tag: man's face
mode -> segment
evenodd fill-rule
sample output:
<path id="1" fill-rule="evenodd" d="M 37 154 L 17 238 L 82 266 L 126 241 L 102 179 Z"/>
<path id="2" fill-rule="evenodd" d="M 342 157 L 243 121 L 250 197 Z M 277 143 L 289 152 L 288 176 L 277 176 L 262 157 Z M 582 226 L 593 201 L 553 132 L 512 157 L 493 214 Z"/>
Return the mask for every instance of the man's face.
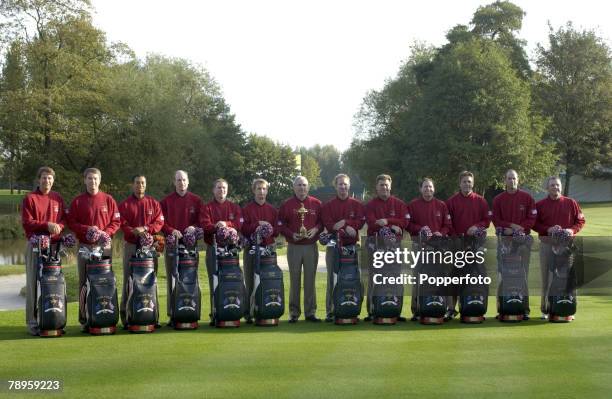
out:
<path id="1" fill-rule="evenodd" d="M 348 197 L 350 188 L 350 180 L 345 177 L 341 177 L 337 179 L 336 185 L 336 189 L 338 197 L 344 199 Z"/>
<path id="2" fill-rule="evenodd" d="M 473 187 L 474 183 L 473 182 L 473 178 L 470 176 L 463 176 L 461 179 L 460 183 L 460 187 L 461 191 L 464 195 L 468 195 L 469 194 L 473 191 Z"/>
<path id="3" fill-rule="evenodd" d="M 296 180 L 293 186 L 294 192 L 297 197 L 301 199 L 305 198 L 308 194 L 309 190 L 309 184 L 307 180 L 303 178 Z"/>
<path id="4" fill-rule="evenodd" d="M 548 184 L 548 192 L 550 197 L 555 199 L 560 197 L 562 189 L 562 185 L 560 180 L 558 179 L 551 179 Z"/>
<path id="5" fill-rule="evenodd" d="M 177 193 L 183 194 L 186 192 L 189 185 L 189 181 L 188 177 L 185 173 L 181 172 L 177 172 L 175 175 L 174 185 Z"/>
<path id="6" fill-rule="evenodd" d="M 146 188 L 146 178 L 143 176 L 139 176 L 134 179 L 132 187 L 134 195 L 138 197 L 140 197 L 144 196 Z"/>
<path id="7" fill-rule="evenodd" d="M 517 173 L 513 171 L 509 171 L 506 175 L 505 179 L 506 189 L 510 191 L 514 191 L 518 189 L 519 180 L 518 177 Z"/>
<path id="8" fill-rule="evenodd" d="M 85 178 L 84 181 L 87 191 L 91 194 L 95 194 L 98 192 L 99 188 L 100 181 L 100 177 L 101 176 L 96 173 L 88 173 Z"/>
<path id="9" fill-rule="evenodd" d="M 390 197 L 391 189 L 391 182 L 390 180 L 382 179 L 384 180 L 379 180 L 376 185 L 376 188 L 377 196 L 382 199 L 385 200 Z"/>
<path id="10" fill-rule="evenodd" d="M 214 187 L 213 190 L 213 194 L 216 200 L 220 202 L 225 201 L 226 197 L 227 197 L 228 187 L 227 183 L 223 182 L 217 182 Z"/>
<path id="11" fill-rule="evenodd" d="M 426 182 L 423 182 L 420 189 L 423 199 L 427 200 L 431 200 L 433 198 L 435 190 L 434 188 L 434 184 L 433 183 L 429 181 L 424 181 Z"/>
<path id="12" fill-rule="evenodd" d="M 254 196 L 257 202 L 262 203 L 266 201 L 266 199 L 268 192 L 268 188 L 266 184 L 264 183 L 258 183 L 253 190 Z"/>
<path id="13" fill-rule="evenodd" d="M 40 177 L 39 180 L 39 187 L 42 192 L 46 192 L 50 191 L 53 185 L 54 181 L 54 176 L 46 172 L 42 172 Z"/>

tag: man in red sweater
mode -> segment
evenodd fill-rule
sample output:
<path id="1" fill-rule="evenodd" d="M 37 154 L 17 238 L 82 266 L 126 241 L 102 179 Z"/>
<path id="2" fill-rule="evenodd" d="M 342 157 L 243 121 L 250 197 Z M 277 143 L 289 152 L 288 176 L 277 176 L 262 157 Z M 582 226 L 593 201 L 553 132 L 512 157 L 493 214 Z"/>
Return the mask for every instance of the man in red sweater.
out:
<path id="1" fill-rule="evenodd" d="M 120 226 L 120 214 L 115 200 L 109 195 L 100 191 L 99 187 L 101 180 L 101 172 L 96 168 L 89 168 L 84 171 L 84 183 L 86 187 L 86 192 L 74 198 L 68 211 L 68 223 L 69 227 L 75 234 L 79 242 L 79 247 L 90 249 L 99 244 L 98 242 L 90 242 L 87 238 L 87 234 L 88 230 L 93 229 L 100 231 L 112 238 Z M 85 283 L 87 258 L 81 255 L 79 250 L 79 255 L 77 259 L 77 263 L 79 282 L 79 293 Z M 85 314 L 84 309 L 80 309 L 79 314 L 79 319 L 83 330 L 86 320 L 80 316 Z M 111 256 L 112 253 L 110 244 L 103 249 L 106 256 Z"/>
<path id="2" fill-rule="evenodd" d="M 206 252 L 206 264 L 208 275 L 210 294 L 211 318 L 210 325 L 214 326 L 214 320 L 212 320 L 213 294 L 213 276 L 215 265 L 216 254 L 213 246 L 213 237 L 217 230 L 222 227 L 233 228 L 239 233 L 243 221 L 240 207 L 227 199 L 228 189 L 228 182 L 224 179 L 220 178 L 213 182 L 213 200 L 203 206 L 200 212 L 200 224 L 204 231 L 204 240 L 207 245 Z"/>
<path id="3" fill-rule="evenodd" d="M 278 211 L 270 204 L 266 200 L 269 188 L 269 184 L 265 179 L 258 178 L 253 181 L 252 186 L 252 191 L 255 198 L 242 209 L 243 220 L 242 229 L 242 233 L 244 237 L 250 240 L 259 226 L 266 226 L 272 231 L 272 235 L 268 237 L 261 237 L 263 241 L 258 244 L 264 246 L 273 246 L 278 235 L 277 225 L 278 219 Z M 251 298 L 253 294 L 254 278 L 254 264 L 256 255 L 249 253 L 249 248 L 245 248 L 243 258 L 245 278 L 245 284 L 247 292 L 247 314 L 246 319 L 248 324 L 252 324 L 251 305 Z M 251 244 L 256 244 L 253 240 Z"/>
<path id="4" fill-rule="evenodd" d="M 474 183 L 474 174 L 468 171 L 464 171 L 459 174 L 460 191 L 456 193 L 447 200 L 446 203 L 451 219 L 452 224 L 451 229 L 451 234 L 459 239 L 464 236 L 468 236 L 473 237 L 475 233 L 479 228 L 486 229 L 490 226 L 490 218 L 492 214 L 485 199 L 473 191 Z M 449 320 L 457 315 L 456 306 L 458 292 L 457 287 L 453 287 L 453 295 L 448 297 L 448 311 L 446 319 Z M 454 267 L 453 272 L 458 271 Z"/>
<path id="5" fill-rule="evenodd" d="M 410 224 L 408 228 L 412 237 L 414 250 L 419 250 L 420 246 L 418 242 L 418 237 L 422 229 L 428 228 L 432 235 L 441 237 L 449 234 L 452 228 L 452 221 L 446 205 L 444 202 L 434 197 L 435 189 L 433 180 L 429 178 L 424 178 L 421 183 L 420 188 L 421 196 L 411 201 L 408 205 L 408 209 L 411 217 Z M 411 310 L 413 314 L 412 321 L 418 320 L 417 297 L 417 286 L 415 285 L 412 290 Z"/>
<path id="6" fill-rule="evenodd" d="M 37 317 L 34 312 L 36 299 L 37 265 L 36 259 L 33 253 L 34 246 L 29 240 L 34 235 L 49 235 L 51 244 L 57 242 L 60 238 L 60 234 L 65 225 L 65 216 L 64 201 L 59 194 L 51 190 L 54 182 L 55 172 L 49 167 L 40 167 L 37 173 L 38 187 L 24 197 L 22 204 L 22 224 L 28 242 L 25 255 L 26 275 L 26 325 L 29 333 L 33 335 L 39 335 Z"/>
<path id="7" fill-rule="evenodd" d="M 547 185 L 548 196 L 536 203 L 537 213 L 537 217 L 534 228 L 538 232 L 540 239 L 540 266 L 542 282 L 542 290 L 541 303 L 542 319 L 547 319 L 548 317 L 546 306 L 546 291 L 549 283 L 548 278 L 548 268 L 552 255 L 552 246 L 550 240 L 550 236 L 557 230 L 564 229 L 569 236 L 574 236 L 582 229 L 585 224 L 585 219 L 580 207 L 576 201 L 561 194 L 562 190 L 561 180 L 557 176 L 552 176 L 547 179 L 546 187 Z"/>
<path id="8" fill-rule="evenodd" d="M 493 201 L 493 215 L 492 220 L 495 227 L 503 229 L 503 235 L 511 235 L 515 232 L 521 232 L 528 236 L 535 223 L 537 215 L 537 211 L 534 200 L 530 194 L 518 188 L 519 182 L 518 172 L 511 169 L 506 172 L 505 179 L 506 190 L 495 197 Z M 529 243 L 522 249 L 522 258 L 527 278 L 529 272 L 530 252 L 531 245 Z M 522 320 L 529 320 L 530 309 L 529 304 L 529 297 L 527 294 L 526 299 L 526 310 Z"/>
<path id="9" fill-rule="evenodd" d="M 359 231 L 363 226 L 365 222 L 365 210 L 363 205 L 357 200 L 353 198 L 349 198 L 350 184 L 350 178 L 345 174 L 338 174 L 334 179 L 334 186 L 338 195 L 323 205 L 322 210 L 322 223 L 329 233 L 340 235 L 343 246 L 354 245 L 359 241 Z M 333 271 L 337 253 L 335 248 L 327 246 L 326 253 L 327 281 L 326 300 L 326 322 L 331 322 L 334 320 L 332 312 L 332 307 Z"/>
<path id="10" fill-rule="evenodd" d="M 132 180 L 132 195 L 119 204 L 119 210 L 121 217 L 121 226 L 124 236 L 123 265 L 123 289 L 120 307 L 120 314 L 124 330 L 127 326 L 126 311 L 128 289 L 127 282 L 131 274 L 131 270 L 129 262 L 130 258 L 136 254 L 136 250 L 140 247 L 139 240 L 148 233 L 152 235 L 160 231 L 164 223 L 164 219 L 159 202 L 150 196 L 145 195 L 146 187 L 146 177 L 143 175 L 135 175 Z M 157 272 L 157 257 L 154 256 L 155 272 Z"/>
<path id="11" fill-rule="evenodd" d="M 378 272 L 373 267 L 373 255 L 376 245 L 376 238 L 379 234 L 380 230 L 385 227 L 389 228 L 395 233 L 396 239 L 400 244 L 403 237 L 403 233 L 410 221 L 410 216 L 406 204 L 396 197 L 391 195 L 392 179 L 390 175 L 382 174 L 376 177 L 376 192 L 377 196 L 368 202 L 366 206 L 366 215 L 368 244 L 375 244 L 367 246 L 367 265 L 368 269 L 367 296 L 367 306 L 368 316 L 363 320 L 368 321 L 372 321 L 371 310 L 371 306 L 373 290 L 373 275 Z M 405 317 L 399 317 L 398 320 L 405 321 Z"/>
<path id="12" fill-rule="evenodd" d="M 286 239 L 288 244 L 287 255 L 290 277 L 289 303 L 290 323 L 296 323 L 301 313 L 300 302 L 302 266 L 304 271 L 304 306 L 305 320 L 313 322 L 321 322 L 316 316 L 316 300 L 315 279 L 319 256 L 317 244 L 318 233 L 322 230 L 321 215 L 321 201 L 314 197 L 308 195 L 309 187 L 308 180 L 302 176 L 298 176 L 293 181 L 294 196 L 286 200 L 280 207 L 278 221 L 279 231 Z"/>
<path id="13" fill-rule="evenodd" d="M 189 179 L 187 172 L 179 170 L 174 173 L 174 181 L 175 191 L 164 198 L 160 203 L 162 213 L 164 216 L 164 223 L 162 227 L 162 231 L 166 237 L 173 235 L 177 242 L 183 237 L 183 232 L 189 227 L 194 227 L 199 225 L 199 215 L 202 205 L 202 201 L 200 197 L 188 191 Z M 175 263 L 175 255 L 174 250 L 166 246 L 165 259 L 165 267 L 167 279 L 167 316 L 171 317 L 171 291 L 174 284 L 172 270 Z M 171 327 L 171 320 L 169 323 Z"/>

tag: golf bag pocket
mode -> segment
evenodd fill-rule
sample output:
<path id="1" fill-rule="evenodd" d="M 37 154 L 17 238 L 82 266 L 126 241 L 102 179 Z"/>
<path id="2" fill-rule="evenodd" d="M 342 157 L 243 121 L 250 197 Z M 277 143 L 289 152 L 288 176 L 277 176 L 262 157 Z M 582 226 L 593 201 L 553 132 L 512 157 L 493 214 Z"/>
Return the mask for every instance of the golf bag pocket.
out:
<path id="1" fill-rule="evenodd" d="M 218 257 L 218 269 L 213 279 L 214 291 L 214 316 L 217 321 L 234 321 L 239 320 L 244 316 L 246 307 L 244 302 L 246 289 L 244 285 L 243 276 L 239 264 L 238 255 L 232 255 L 225 257 Z"/>
<path id="2" fill-rule="evenodd" d="M 87 266 L 87 274 L 85 286 L 83 288 L 84 306 L 86 323 L 88 327 L 99 328 L 111 327 L 117 324 L 119 318 L 116 279 L 113 272 L 110 259 L 101 259 L 103 260 L 91 262 Z"/>
<path id="3" fill-rule="evenodd" d="M 153 258 L 131 258 L 129 262 L 131 269 L 131 273 L 128 279 L 128 296 L 126 309 L 128 325 L 157 325 L 158 316 L 157 280 L 155 275 Z"/>
<path id="4" fill-rule="evenodd" d="M 62 271 L 62 267 L 59 261 L 53 261 L 40 266 L 38 278 L 37 301 L 36 300 L 38 326 L 41 331 L 46 330 L 59 330 L 64 328 L 67 320 L 66 303 L 66 289 L 65 278 Z"/>
<path id="5" fill-rule="evenodd" d="M 285 308 L 283 274 L 277 263 L 276 254 L 269 256 L 262 256 L 260 259 L 259 271 L 256 271 L 254 285 L 254 302 L 253 311 L 256 319 L 278 319 L 284 314 Z"/>
<path id="6" fill-rule="evenodd" d="M 201 307 L 201 294 L 198 277 L 198 261 L 193 257 L 187 258 L 179 258 L 177 271 L 172 292 L 172 321 L 180 323 L 191 323 L 196 322 L 200 319 Z"/>

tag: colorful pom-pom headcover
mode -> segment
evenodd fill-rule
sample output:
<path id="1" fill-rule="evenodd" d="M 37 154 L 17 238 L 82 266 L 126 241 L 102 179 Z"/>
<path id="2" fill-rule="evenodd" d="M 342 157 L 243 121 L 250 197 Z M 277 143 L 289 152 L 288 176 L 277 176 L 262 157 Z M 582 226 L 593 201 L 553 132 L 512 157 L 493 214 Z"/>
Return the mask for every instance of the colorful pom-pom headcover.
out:
<path id="1" fill-rule="evenodd" d="M 50 237 L 47 235 L 32 235 L 29 240 L 30 244 L 34 247 L 38 247 L 38 246 L 40 242 L 40 248 L 43 249 L 49 249 L 50 245 Z"/>
<path id="2" fill-rule="evenodd" d="M 86 235 L 86 239 L 89 243 L 96 244 L 104 248 L 110 248 L 112 240 L 110 236 L 105 232 L 101 230 L 96 226 L 91 226 L 93 227 L 88 228 Z"/>
<path id="3" fill-rule="evenodd" d="M 239 242 L 239 236 L 237 232 L 234 228 L 222 227 L 217 229 L 216 236 L 217 245 L 219 246 L 228 247 L 233 246 L 237 246 Z"/>
<path id="4" fill-rule="evenodd" d="M 379 234 L 383 239 L 384 241 L 392 243 L 396 243 L 398 241 L 395 233 L 390 227 L 386 226 L 384 226 L 379 230 Z"/>
<path id="5" fill-rule="evenodd" d="M 424 226 L 420 229 L 419 234 L 419 236 L 422 241 L 426 241 L 430 239 L 433 235 L 433 234 L 429 226 Z"/>
<path id="6" fill-rule="evenodd" d="M 149 248 L 153 245 L 154 241 L 153 237 L 150 233 L 146 232 L 145 233 L 139 236 L 139 244 L 140 248 Z"/>

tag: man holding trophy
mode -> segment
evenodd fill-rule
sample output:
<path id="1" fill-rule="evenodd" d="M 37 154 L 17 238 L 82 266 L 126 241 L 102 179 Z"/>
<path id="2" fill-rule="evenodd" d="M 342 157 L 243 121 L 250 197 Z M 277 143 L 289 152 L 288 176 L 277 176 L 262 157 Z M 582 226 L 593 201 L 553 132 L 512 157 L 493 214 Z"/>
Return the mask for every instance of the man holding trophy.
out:
<path id="1" fill-rule="evenodd" d="M 290 279 L 289 302 L 290 323 L 296 323 L 301 313 L 300 302 L 302 266 L 304 271 L 304 306 L 305 320 L 313 322 L 320 322 L 321 320 L 315 316 L 316 310 L 316 302 L 315 279 L 319 256 L 317 244 L 318 234 L 322 230 L 321 217 L 321 201 L 309 195 L 309 182 L 304 176 L 299 176 L 293 181 L 294 196 L 288 199 L 280 206 L 278 224 L 280 233 L 286 238 L 288 245 L 287 251 Z"/>

